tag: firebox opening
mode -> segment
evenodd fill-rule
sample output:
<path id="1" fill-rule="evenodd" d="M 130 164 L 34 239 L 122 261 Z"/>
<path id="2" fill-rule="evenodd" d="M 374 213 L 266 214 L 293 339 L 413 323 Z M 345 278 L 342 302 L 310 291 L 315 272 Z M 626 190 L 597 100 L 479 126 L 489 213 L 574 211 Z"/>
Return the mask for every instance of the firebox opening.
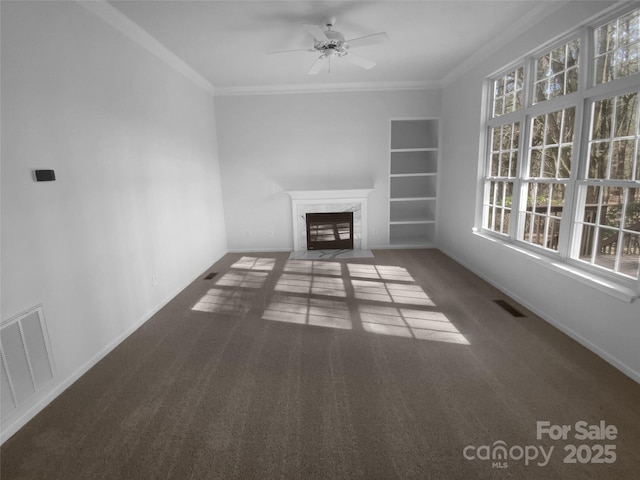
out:
<path id="1" fill-rule="evenodd" d="M 307 250 L 334 249 L 353 249 L 353 212 L 332 212 L 328 213 L 306 213 L 307 239 Z"/>

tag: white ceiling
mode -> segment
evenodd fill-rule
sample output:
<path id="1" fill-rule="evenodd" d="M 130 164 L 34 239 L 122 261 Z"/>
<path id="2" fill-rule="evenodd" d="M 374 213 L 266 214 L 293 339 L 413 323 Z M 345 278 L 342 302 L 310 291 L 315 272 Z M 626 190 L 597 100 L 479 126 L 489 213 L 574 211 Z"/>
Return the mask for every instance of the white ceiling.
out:
<path id="1" fill-rule="evenodd" d="M 468 1 L 361 1 L 357 0 L 345 1 L 221 1 L 215 0 L 113 1 L 109 3 L 151 35 L 215 87 L 217 94 L 299 88 L 354 87 L 352 88 L 439 86 L 464 70 L 465 64 L 480 60 L 487 49 L 497 46 L 561 2 L 472 0 Z M 371 70 L 364 70 L 342 59 L 332 60 L 330 74 L 325 68 L 317 75 L 306 75 L 318 54 L 303 52 L 267 55 L 272 51 L 313 47 L 313 40 L 301 24 L 322 24 L 327 16 L 335 16 L 337 20 L 334 30 L 340 31 L 348 39 L 385 31 L 391 40 L 381 45 L 364 46 L 351 51 L 377 63 Z"/>

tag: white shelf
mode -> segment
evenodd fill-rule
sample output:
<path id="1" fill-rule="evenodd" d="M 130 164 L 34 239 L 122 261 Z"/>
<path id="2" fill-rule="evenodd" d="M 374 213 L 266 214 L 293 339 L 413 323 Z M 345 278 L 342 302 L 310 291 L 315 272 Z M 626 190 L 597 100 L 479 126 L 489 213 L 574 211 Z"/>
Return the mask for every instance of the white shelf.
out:
<path id="1" fill-rule="evenodd" d="M 430 147 L 426 147 L 428 148 L 394 148 L 389 150 L 393 153 L 414 152 L 438 152 L 439 148 Z"/>
<path id="2" fill-rule="evenodd" d="M 410 177 L 429 176 L 437 176 L 437 173 L 413 173 L 411 174 L 391 174 L 390 176 L 391 178 L 406 177 Z"/>
<path id="3" fill-rule="evenodd" d="M 420 119 L 408 120 L 391 120 L 390 168 L 390 196 L 389 241 L 392 246 L 399 246 L 407 248 L 432 246 L 435 234 L 435 222 L 437 187 L 438 157 L 438 119 Z"/>
<path id="4" fill-rule="evenodd" d="M 417 201 L 432 200 L 436 200 L 436 197 L 398 197 L 396 198 L 392 198 L 391 197 L 390 202 L 410 202 Z"/>
<path id="5" fill-rule="evenodd" d="M 435 223 L 435 220 L 401 220 L 397 221 L 390 221 L 390 225 L 407 225 L 426 224 L 431 224 Z"/>

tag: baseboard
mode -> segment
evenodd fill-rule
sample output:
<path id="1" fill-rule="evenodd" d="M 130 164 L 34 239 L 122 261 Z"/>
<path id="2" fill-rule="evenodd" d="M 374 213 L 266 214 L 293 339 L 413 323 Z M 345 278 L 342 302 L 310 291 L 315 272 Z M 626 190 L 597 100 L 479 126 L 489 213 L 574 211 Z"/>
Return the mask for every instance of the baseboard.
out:
<path id="1" fill-rule="evenodd" d="M 370 246 L 368 248 L 372 250 L 405 250 L 428 249 L 432 249 L 437 247 L 433 244 L 429 243 L 418 245 L 413 244 L 401 245 L 391 245 L 387 244 Z"/>
<path id="2" fill-rule="evenodd" d="M 286 252 L 291 252 L 293 248 L 283 248 L 261 247 L 263 248 L 240 249 L 228 249 L 228 253 L 266 253 L 273 252 L 277 253 Z"/>
<path id="3" fill-rule="evenodd" d="M 572 329 L 567 327 L 556 320 L 550 317 L 544 312 L 506 287 L 500 284 L 468 264 L 455 255 L 443 248 L 438 249 L 464 267 L 531 311 L 544 320 L 570 337 L 629 377 L 636 382 L 640 384 L 640 372 L 630 367 L 596 345 Z"/>
<path id="4" fill-rule="evenodd" d="M 36 399 L 34 399 L 32 404 L 28 403 L 24 406 L 25 410 L 15 418 L 8 416 L 8 426 L 3 423 L 0 435 L 0 446 L 23 427 L 50 403 L 93 367 L 114 349 L 174 298 L 185 288 L 193 282 L 202 276 L 202 271 L 192 279 L 185 285 L 163 299 L 157 306 L 152 309 L 94 356 L 65 379 L 59 383 L 51 386 L 43 395 Z"/>

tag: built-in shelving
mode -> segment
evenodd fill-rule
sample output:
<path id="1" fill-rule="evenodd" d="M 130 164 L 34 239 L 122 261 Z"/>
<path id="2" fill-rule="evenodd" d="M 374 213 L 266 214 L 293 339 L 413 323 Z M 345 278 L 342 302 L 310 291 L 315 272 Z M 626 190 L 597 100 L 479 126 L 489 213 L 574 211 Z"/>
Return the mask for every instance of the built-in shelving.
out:
<path id="1" fill-rule="evenodd" d="M 396 246 L 429 246 L 433 244 L 435 233 L 435 224 L 437 193 L 438 155 L 438 119 L 402 119 L 391 121 L 390 175 L 390 244 Z"/>

